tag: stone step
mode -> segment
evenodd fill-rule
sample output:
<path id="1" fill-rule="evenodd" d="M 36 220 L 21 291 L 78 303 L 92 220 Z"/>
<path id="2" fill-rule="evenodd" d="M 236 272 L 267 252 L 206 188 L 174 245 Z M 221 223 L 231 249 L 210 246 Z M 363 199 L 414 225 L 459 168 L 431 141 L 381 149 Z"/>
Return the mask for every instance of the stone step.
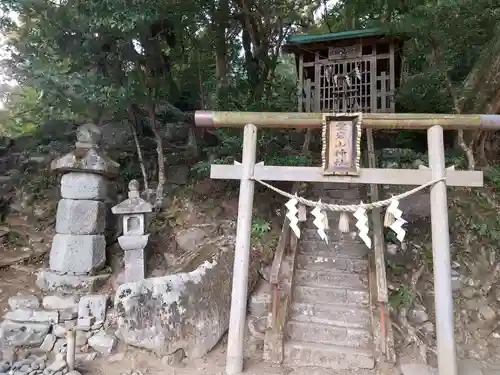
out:
<path id="1" fill-rule="evenodd" d="M 322 367 L 296 367 L 290 372 L 281 372 L 280 375 L 286 374 L 289 375 L 379 375 L 380 373 L 375 369 L 361 369 L 357 368 L 353 369 L 334 369 Z M 499 375 L 498 373 L 494 375 Z M 268 374 L 271 375 L 275 375 L 273 374 Z M 262 375 L 262 373 L 258 375 Z"/>
<path id="2" fill-rule="evenodd" d="M 304 254 L 298 254 L 296 260 L 297 268 L 314 271 L 333 270 L 338 270 L 359 273 L 366 273 L 368 269 L 368 260 L 356 258 L 343 258 L 331 256 L 314 255 Z"/>
<path id="3" fill-rule="evenodd" d="M 344 190 L 361 189 L 365 189 L 364 185 L 362 184 L 348 183 L 336 183 L 328 182 L 324 183 L 318 182 L 316 183 L 312 183 L 308 184 L 309 190 L 309 191 L 322 190 Z"/>
<path id="4" fill-rule="evenodd" d="M 317 200 L 321 199 L 322 202 L 330 204 L 337 204 L 344 205 L 357 204 L 361 202 L 361 201 L 365 202 L 368 200 L 365 192 L 358 190 L 312 190 L 308 192 L 308 196 L 313 196 L 313 200 Z"/>
<path id="5" fill-rule="evenodd" d="M 371 324 L 371 319 L 369 309 L 358 305 L 338 304 L 329 304 L 322 301 L 318 301 L 314 304 L 294 303 L 291 306 L 290 319 L 295 321 L 348 327 L 355 328 L 369 329 Z"/>
<path id="6" fill-rule="evenodd" d="M 340 271 L 313 271 L 297 269 L 295 273 L 294 281 L 297 285 L 325 287 L 361 289 L 367 289 L 368 285 L 368 276 L 363 274 Z"/>
<path id="7" fill-rule="evenodd" d="M 370 350 L 366 350 L 343 347 L 335 345 L 326 345 L 293 341 L 289 341 L 284 345 L 285 357 L 284 365 L 293 366 L 294 368 L 307 367 L 318 367 L 327 368 L 332 370 L 355 369 L 372 369 L 375 365 L 374 357 Z M 355 374 L 363 374 L 356 371 Z"/>
<path id="8" fill-rule="evenodd" d="M 326 211 L 328 222 L 329 231 L 337 230 L 339 225 L 340 216 L 341 216 L 340 212 Z M 306 219 L 303 225 L 304 229 L 315 229 L 314 221 L 315 217 L 308 212 Z M 357 220 L 353 217 L 351 213 L 348 213 L 348 220 L 350 232 L 357 232 L 356 224 Z M 346 203 L 336 202 L 340 204 Z M 348 204 L 352 202 L 347 202 Z"/>
<path id="9" fill-rule="evenodd" d="M 338 222 L 333 226 L 329 229 L 325 231 L 328 239 L 328 244 L 320 238 L 317 232 L 317 228 L 313 227 L 307 227 L 308 224 L 312 224 L 312 220 L 309 220 L 305 228 L 301 232 L 301 241 L 313 241 L 313 240 L 324 243 L 326 245 L 338 242 L 347 243 L 349 244 L 354 243 L 362 243 L 361 240 L 357 234 L 357 229 L 352 225 L 351 232 L 345 233 L 340 232 L 338 228 Z"/>
<path id="10" fill-rule="evenodd" d="M 363 243 L 351 242 L 330 242 L 327 245 L 324 241 L 310 240 L 300 240 L 299 253 L 307 254 L 311 254 L 319 256 L 327 256 L 337 258 L 343 257 L 354 258 L 365 258 L 370 250 Z"/>
<path id="11" fill-rule="evenodd" d="M 309 286 L 294 285 L 293 296 L 293 302 L 315 304 L 319 303 L 346 304 L 355 304 L 363 306 L 369 306 L 369 293 L 367 289 L 336 288 L 329 288 Z"/>
<path id="12" fill-rule="evenodd" d="M 329 345 L 336 345 L 356 348 L 371 349 L 372 335 L 367 329 L 353 328 L 348 327 L 295 321 L 292 320 L 287 323 L 287 335 L 291 340 Z"/>

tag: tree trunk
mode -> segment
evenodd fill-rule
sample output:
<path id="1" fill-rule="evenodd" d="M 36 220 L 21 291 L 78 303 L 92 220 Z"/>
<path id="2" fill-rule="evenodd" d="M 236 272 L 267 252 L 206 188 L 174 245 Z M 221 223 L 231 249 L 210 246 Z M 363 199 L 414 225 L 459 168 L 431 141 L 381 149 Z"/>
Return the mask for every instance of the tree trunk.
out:
<path id="1" fill-rule="evenodd" d="M 227 86 L 228 82 L 227 78 L 228 66 L 228 56 L 226 34 L 228 28 L 229 8 L 229 0 L 219 0 L 218 5 L 215 11 L 213 27 L 215 31 L 216 78 L 217 81 L 216 86 L 216 92 L 217 105 L 218 107 L 221 99 L 221 94 Z"/>
<path id="2" fill-rule="evenodd" d="M 149 201 L 149 186 L 147 174 L 142 151 L 138 137 L 137 132 L 137 118 L 132 108 L 129 108 L 129 122 L 131 131 L 133 135 L 134 141 L 136 146 L 136 150 L 139 162 L 144 184 L 144 190 L 146 193 Z"/>
<path id="3" fill-rule="evenodd" d="M 156 197 L 154 205 L 155 209 L 159 210 L 163 204 L 164 186 L 166 181 L 165 172 L 165 157 L 163 149 L 163 142 L 158 126 L 156 116 L 156 106 L 152 103 L 149 108 L 149 115 L 151 122 L 152 126 L 152 130 L 154 134 L 157 146 L 158 172 L 158 183 L 156 191 Z"/>
<path id="4" fill-rule="evenodd" d="M 443 63 L 441 57 L 439 43 L 435 38 L 431 36 L 430 39 L 432 47 L 432 51 L 433 59 L 436 69 L 441 72 L 444 76 L 444 82 L 449 95 L 453 102 L 453 108 L 456 113 L 461 113 L 461 109 L 458 98 L 448 73 L 448 69 Z M 466 144 L 464 136 L 464 132 L 461 128 L 457 132 L 457 140 L 460 147 L 465 153 L 469 170 L 475 170 L 475 160 L 473 150 L 473 142 Z"/>

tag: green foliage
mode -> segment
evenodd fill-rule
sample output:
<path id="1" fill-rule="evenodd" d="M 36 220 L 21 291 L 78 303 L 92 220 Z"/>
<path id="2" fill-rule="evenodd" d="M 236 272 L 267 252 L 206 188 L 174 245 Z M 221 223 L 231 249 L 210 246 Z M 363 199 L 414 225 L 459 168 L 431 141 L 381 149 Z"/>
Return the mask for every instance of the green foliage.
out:
<path id="1" fill-rule="evenodd" d="M 41 169 L 35 176 L 31 173 L 25 173 L 22 177 L 18 183 L 18 187 L 24 189 L 27 193 L 31 195 L 33 200 L 44 199 L 46 193 L 57 186 L 58 180 L 56 175 L 52 173 L 49 169 Z"/>
<path id="2" fill-rule="evenodd" d="M 412 305 L 415 298 L 410 289 L 405 285 L 401 285 L 398 289 L 390 294 L 389 299 L 389 303 L 391 307 L 397 310 L 403 307 L 409 308 Z"/>
<path id="3" fill-rule="evenodd" d="M 0 129 L 4 134 L 14 136 L 33 131 L 48 119 L 63 119 L 70 123 L 108 120 L 137 122 L 138 127 L 162 127 L 164 122 L 186 120 L 185 112 L 200 109 L 251 111 L 296 111 L 297 101 L 295 57 L 280 55 L 280 48 L 291 32 L 317 33 L 376 26 L 391 33 L 403 33 L 408 36 L 403 49 L 402 84 L 396 95 L 398 112 L 450 113 L 455 109 L 449 86 L 460 96 L 460 89 L 487 43 L 495 37 L 494 28 L 500 16 L 500 5 L 490 0 L 467 0 L 445 1 L 359 0 L 330 2 L 324 14 L 314 17 L 323 4 L 301 0 L 247 0 L 240 2 L 198 0 L 141 2 L 134 0 L 125 3 L 114 0 L 70 0 L 63 2 L 34 2 L 30 0 L 4 0 L 1 4 L 2 16 L 0 26 L 11 56 L 2 62 L 2 73 L 18 81 L 20 86 L 14 89 L 4 87 L 2 93 L 7 110 L 0 114 Z M 307 165 L 313 161 L 300 152 L 304 134 L 299 132 L 267 130 L 259 132 L 259 160 L 268 164 Z M 227 163 L 241 158 L 241 131 L 218 130 L 218 141 L 207 145 L 201 142 L 201 158 Z M 412 145 L 412 136 L 400 131 L 395 142 L 401 147 Z M 207 176 L 209 162 L 199 162 L 192 170 L 199 176 Z M 140 176 L 137 166 L 130 166 L 123 172 L 125 178 Z M 8 17 L 16 13 L 18 23 Z"/>
<path id="4" fill-rule="evenodd" d="M 485 169 L 484 173 L 487 180 L 494 188 L 496 191 L 500 191 L 500 165 L 496 164 L 494 164 Z"/>
<path id="5" fill-rule="evenodd" d="M 424 246 L 421 252 L 421 258 L 422 262 L 426 267 L 428 270 L 432 270 L 433 268 L 433 257 L 432 246 Z"/>
<path id="6" fill-rule="evenodd" d="M 270 222 L 262 218 L 258 217 L 257 218 L 253 218 L 253 220 L 251 230 L 252 236 L 256 238 L 259 238 L 271 230 L 271 227 Z"/>
<path id="7" fill-rule="evenodd" d="M 210 165 L 213 164 L 231 164 L 234 160 L 233 161 L 234 158 L 230 156 L 225 156 L 227 157 L 215 159 L 211 161 L 209 160 L 204 160 L 196 163 L 191 169 L 191 170 L 197 178 L 201 179 L 205 178 L 209 178 L 208 177 L 210 173 Z"/>
<path id="8" fill-rule="evenodd" d="M 493 241 L 499 241 L 500 239 L 500 230 L 495 227 L 500 224 L 500 220 L 493 224 L 496 226 L 492 226 L 487 223 L 472 223 L 470 229 L 475 232 L 478 236 L 482 237 L 486 237 Z"/>

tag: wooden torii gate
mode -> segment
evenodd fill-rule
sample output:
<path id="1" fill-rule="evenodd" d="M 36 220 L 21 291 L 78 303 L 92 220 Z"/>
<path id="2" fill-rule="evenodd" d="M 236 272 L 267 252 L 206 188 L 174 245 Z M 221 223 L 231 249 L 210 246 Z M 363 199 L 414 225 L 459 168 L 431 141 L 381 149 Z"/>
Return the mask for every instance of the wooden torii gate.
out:
<path id="1" fill-rule="evenodd" d="M 362 127 L 376 129 L 427 129 L 429 169 L 358 169 L 355 174 L 333 175 L 325 172 L 328 167 L 300 167 L 256 165 L 257 128 L 286 128 L 290 129 L 323 128 L 327 114 L 319 113 L 277 113 L 196 111 L 195 124 L 199 127 L 223 127 L 244 128 L 242 163 L 238 165 L 211 165 L 211 179 L 240 179 L 240 186 L 230 319 L 226 367 L 227 375 L 243 373 L 243 360 L 250 250 L 251 226 L 255 180 L 270 181 L 291 181 L 407 185 L 422 185 L 437 180 L 430 188 L 431 218 L 437 343 L 438 367 L 440 375 L 458 375 L 457 371 L 452 293 L 447 194 L 447 186 L 483 187 L 483 173 L 478 171 L 463 171 L 447 170 L 445 166 L 443 130 L 500 130 L 500 115 L 460 115 L 371 113 L 363 114 Z M 352 120 L 353 114 L 345 114 L 343 119 L 337 114 L 332 114 L 333 127 L 338 122 Z M 335 152 L 332 146 L 326 153 Z M 351 156 L 357 153 L 350 148 Z"/>

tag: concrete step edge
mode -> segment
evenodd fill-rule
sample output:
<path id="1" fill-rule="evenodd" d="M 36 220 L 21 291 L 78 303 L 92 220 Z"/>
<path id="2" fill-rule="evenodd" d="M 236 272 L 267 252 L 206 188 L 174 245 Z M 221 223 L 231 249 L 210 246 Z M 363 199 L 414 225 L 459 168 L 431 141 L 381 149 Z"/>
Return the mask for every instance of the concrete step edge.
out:
<path id="1" fill-rule="evenodd" d="M 326 311 L 315 311 L 315 305 L 298 302 L 294 302 L 291 307 L 290 316 L 290 321 L 298 322 L 322 324 L 327 326 L 351 328 L 370 329 L 371 325 L 371 320 L 370 313 L 367 308 L 360 305 L 350 305 L 351 308 L 345 308 L 338 304 L 326 303 L 320 305 L 330 309 Z M 308 310 L 311 312 L 304 314 L 299 310 Z M 348 315 L 342 320 L 342 314 Z"/>
<path id="2" fill-rule="evenodd" d="M 296 326 L 304 328 L 322 328 L 326 327 L 335 329 L 336 328 L 342 329 L 346 329 L 353 332 L 363 333 L 367 333 L 369 336 L 373 336 L 373 334 L 370 330 L 369 328 L 348 327 L 342 324 L 338 325 L 326 325 L 321 323 L 307 322 L 301 321 L 291 320 L 287 322 L 290 324 L 290 322 L 292 326 Z M 306 342 L 311 342 L 309 341 L 303 341 Z"/>
<path id="3" fill-rule="evenodd" d="M 306 284 L 308 285 L 294 283 L 294 287 L 292 288 L 301 287 L 307 288 L 318 289 L 323 291 L 332 290 L 346 290 L 356 292 L 362 292 L 369 293 L 368 288 L 352 287 L 346 286 L 348 287 L 341 286 L 335 287 L 337 286 L 326 286 L 311 284 Z"/>
<path id="4" fill-rule="evenodd" d="M 371 358 L 375 356 L 372 350 L 363 348 L 350 347 L 346 346 L 329 344 L 325 344 L 310 342 L 295 340 L 288 340 L 285 342 L 285 346 L 292 346 L 301 347 L 313 350 L 332 352 L 340 354 L 349 354 L 360 355 L 365 356 Z"/>

